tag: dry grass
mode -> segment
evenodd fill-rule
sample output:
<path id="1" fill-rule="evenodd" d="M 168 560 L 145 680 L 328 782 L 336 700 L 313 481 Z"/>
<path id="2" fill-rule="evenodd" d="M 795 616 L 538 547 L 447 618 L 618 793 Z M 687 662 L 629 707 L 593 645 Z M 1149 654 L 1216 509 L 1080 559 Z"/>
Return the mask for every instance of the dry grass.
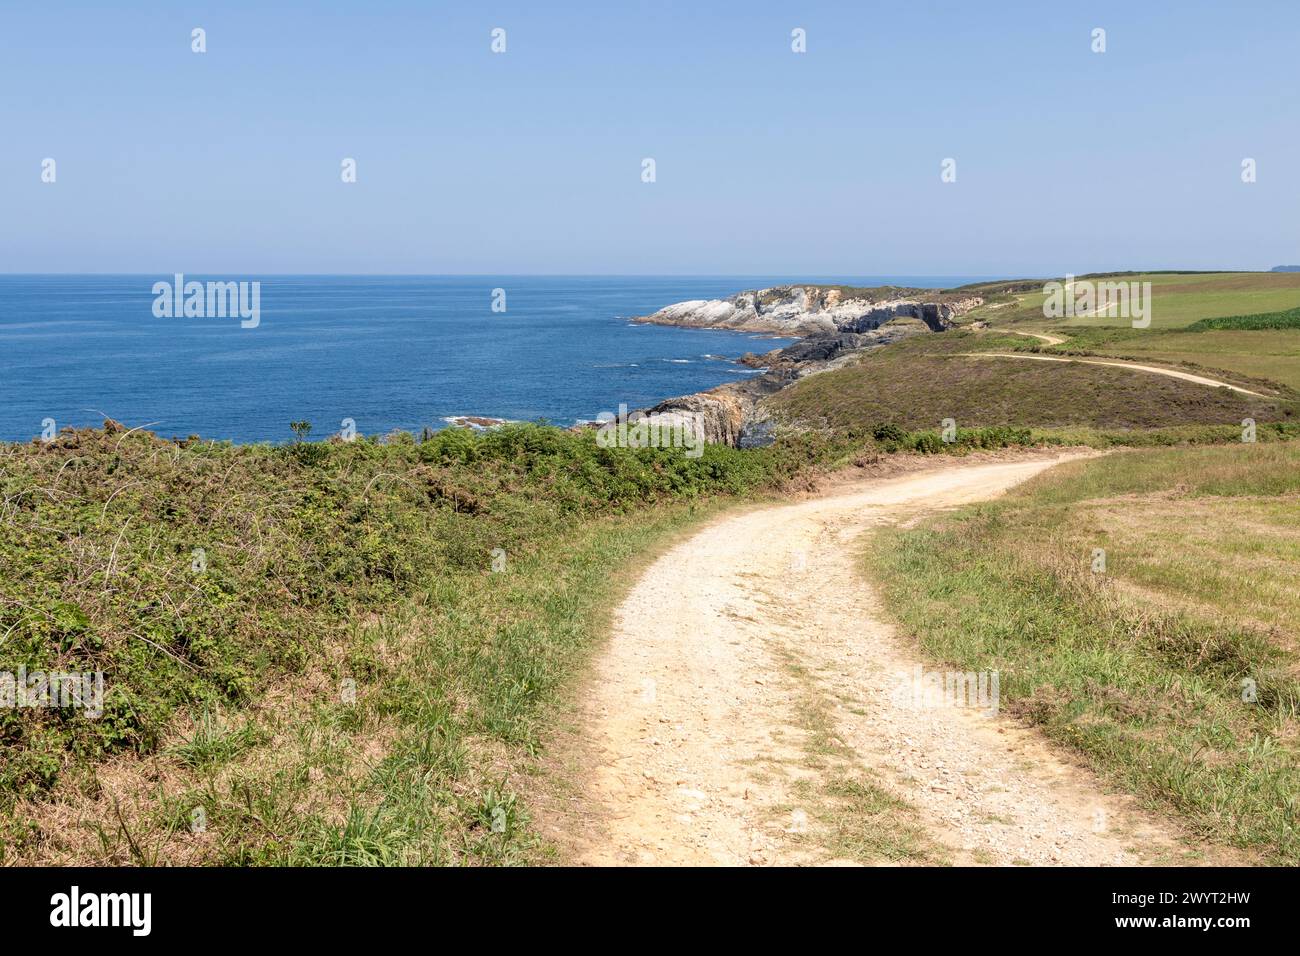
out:
<path id="1" fill-rule="evenodd" d="M 1300 857 L 1295 817 L 1300 809 L 1300 659 L 1297 655 L 1297 548 L 1300 544 L 1300 447 L 1283 444 L 1125 452 L 1063 466 L 1019 487 L 998 503 L 969 508 L 913 529 L 881 532 L 872 572 L 880 576 L 888 605 L 930 654 L 962 667 L 999 668 L 1006 707 L 1080 751 L 1099 771 L 1149 804 L 1174 811 L 1205 838 L 1260 852 L 1272 862 L 1294 864 Z M 1105 571 L 1093 571 L 1094 548 L 1105 549 Z"/>

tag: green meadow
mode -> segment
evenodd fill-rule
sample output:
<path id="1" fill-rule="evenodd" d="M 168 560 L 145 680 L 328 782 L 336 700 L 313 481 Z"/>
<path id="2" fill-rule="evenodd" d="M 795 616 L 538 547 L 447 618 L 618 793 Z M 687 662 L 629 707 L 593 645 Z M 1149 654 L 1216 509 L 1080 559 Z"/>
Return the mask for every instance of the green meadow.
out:
<path id="1" fill-rule="evenodd" d="M 1285 311 L 1300 307 L 1300 273 L 1154 273 L 1081 274 L 1076 280 L 1150 283 L 1153 303 L 1151 329 L 1181 328 L 1203 319 L 1227 316 Z M 986 304 L 963 317 L 963 321 L 986 321 L 993 325 L 1082 328 L 1103 327 L 1126 327 L 1129 323 L 1123 319 L 1103 316 L 1078 316 L 1056 319 L 1045 318 L 1043 311 L 1046 296 L 1042 290 L 1044 280 L 1031 288 L 1009 294 L 998 292 L 1009 283 L 988 283 L 971 288 L 990 299 Z"/>

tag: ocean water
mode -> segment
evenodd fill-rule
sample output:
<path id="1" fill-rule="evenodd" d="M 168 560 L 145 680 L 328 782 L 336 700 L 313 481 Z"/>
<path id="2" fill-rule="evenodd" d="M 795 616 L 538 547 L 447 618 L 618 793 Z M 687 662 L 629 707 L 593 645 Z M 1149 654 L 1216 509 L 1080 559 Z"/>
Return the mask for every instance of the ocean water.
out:
<path id="1" fill-rule="evenodd" d="M 314 423 L 313 439 L 337 432 L 346 417 L 364 434 L 443 427 L 445 417 L 469 414 L 570 425 L 624 405 L 632 409 L 754 374 L 729 361 L 748 351 L 766 351 L 791 341 L 731 332 L 634 325 L 628 319 L 686 299 L 723 297 L 745 289 L 810 279 L 785 277 L 185 276 L 186 280 L 260 280 L 260 325 L 243 329 L 238 318 L 155 318 L 153 284 L 171 275 L 0 275 L 0 440 L 27 440 L 41 433 L 45 418 L 63 425 L 99 425 L 105 416 L 167 436 L 197 435 L 240 442 L 289 440 L 289 422 L 304 419 Z M 967 277 L 846 277 L 815 280 L 850 284 L 957 285 Z M 493 289 L 504 289 L 506 312 L 492 312 Z"/>

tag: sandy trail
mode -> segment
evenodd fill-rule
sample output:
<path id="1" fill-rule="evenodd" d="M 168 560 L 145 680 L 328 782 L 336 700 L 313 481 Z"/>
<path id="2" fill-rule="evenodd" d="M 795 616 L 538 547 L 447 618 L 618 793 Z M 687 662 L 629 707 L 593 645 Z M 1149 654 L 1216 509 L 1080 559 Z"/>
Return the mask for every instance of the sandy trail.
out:
<path id="1" fill-rule="evenodd" d="M 1037 355 L 1022 353 L 977 352 L 979 353 L 961 353 L 968 357 L 986 357 L 1019 359 L 1054 362 L 1074 362 L 1123 368 L 1146 372 L 1183 380 L 1211 387 L 1223 387 L 1244 394 L 1268 399 L 1270 396 L 1222 381 L 1162 367 L 1135 363 L 1126 361 L 1095 359 L 1075 357 L 1058 357 Z"/>
<path id="2" fill-rule="evenodd" d="M 1009 329 L 1001 328 L 994 328 L 990 327 L 990 331 L 1008 334 L 1020 335 L 1035 338 L 1049 345 L 1053 345 L 1065 343 L 1067 338 L 1051 334 Z"/>
<path id="3" fill-rule="evenodd" d="M 1105 793 L 1091 773 L 1058 755 L 1035 731 L 969 707 L 918 708 L 897 694 L 897 677 L 922 664 L 911 646 L 888 625 L 856 565 L 862 560 L 860 536 L 873 525 L 992 497 L 1062 459 L 1039 458 L 989 464 L 954 464 L 910 476 L 849 484 L 824 497 L 724 516 L 669 551 L 649 568 L 618 611 L 612 640 L 598 661 L 582 715 L 587 741 L 582 832 L 569 839 L 578 862 L 595 865 L 650 864 L 762 865 L 848 862 L 842 843 L 831 841 L 820 795 L 831 778 L 863 775 L 912 806 L 926 838 L 952 863 L 1119 865 L 1176 859 L 1185 851 L 1174 835 L 1137 810 L 1131 798 Z M 821 753 L 809 714 L 823 717 Z"/>

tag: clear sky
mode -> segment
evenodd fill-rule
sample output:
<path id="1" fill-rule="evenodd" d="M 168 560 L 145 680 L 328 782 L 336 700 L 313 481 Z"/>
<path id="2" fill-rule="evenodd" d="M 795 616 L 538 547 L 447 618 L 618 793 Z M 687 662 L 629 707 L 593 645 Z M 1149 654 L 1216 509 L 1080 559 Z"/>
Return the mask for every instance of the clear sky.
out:
<path id="1" fill-rule="evenodd" d="M 72 2 L 3 0 L 0 10 L 0 272 L 288 273 L 293 272 L 837 275 L 903 274 L 1040 275 L 1127 268 L 1266 268 L 1300 259 L 1300 2 L 702 2 L 698 0 L 491 3 L 384 0 L 281 2 L 270 0 Z M 506 29 L 506 53 L 490 52 L 492 28 Z M 191 52 L 192 28 L 206 29 L 207 53 Z M 343 158 L 356 158 L 358 182 L 341 182 Z M 1241 182 L 1241 161 L 1256 159 L 1258 182 Z M 792 29 L 806 29 L 807 53 L 791 52 Z M 42 159 L 56 159 L 56 183 L 41 183 Z M 941 182 L 941 162 L 956 159 L 957 182 Z M 1106 29 L 1106 53 L 1092 52 L 1093 28 Z M 657 181 L 642 183 L 642 159 L 655 159 Z"/>

